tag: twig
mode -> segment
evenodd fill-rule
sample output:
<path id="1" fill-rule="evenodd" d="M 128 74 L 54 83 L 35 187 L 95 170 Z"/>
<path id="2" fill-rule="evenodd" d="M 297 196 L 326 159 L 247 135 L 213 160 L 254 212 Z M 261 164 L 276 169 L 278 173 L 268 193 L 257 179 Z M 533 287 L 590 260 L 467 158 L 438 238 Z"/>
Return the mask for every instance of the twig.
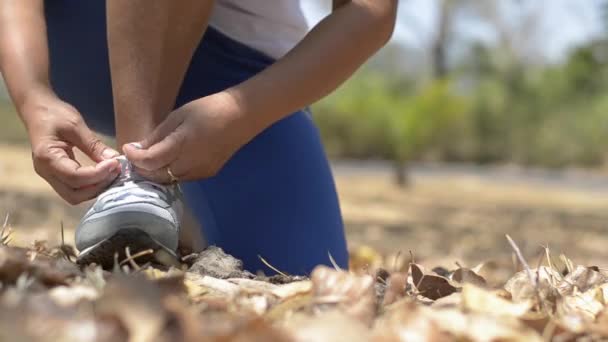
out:
<path id="1" fill-rule="evenodd" d="M 550 269 L 556 271 L 559 275 L 559 277 L 554 276 L 553 272 L 550 273 L 550 277 L 552 281 L 552 285 L 557 283 L 557 281 L 563 281 L 564 279 L 560 272 L 555 266 L 552 261 L 550 253 L 549 245 L 544 246 L 540 246 L 544 248 L 548 266 Z"/>
<path id="2" fill-rule="evenodd" d="M 0 244 L 3 245 L 8 246 L 9 244 L 12 240 L 11 238 L 12 232 L 11 228 L 8 225 L 9 217 L 9 213 L 7 213 L 5 217 L 4 224 L 3 222 L 2 228 L 0 231 Z"/>
<path id="3" fill-rule="evenodd" d="M 258 255 L 258 257 L 262 262 L 262 263 L 268 267 L 272 270 L 281 275 L 287 277 L 289 277 L 289 275 L 283 272 L 282 272 L 267 262 L 262 256 Z"/>
<path id="4" fill-rule="evenodd" d="M 399 250 L 395 256 L 394 260 L 393 261 L 393 271 L 398 272 L 396 271 L 400 271 L 397 268 L 397 263 L 398 263 L 401 256 L 401 250 Z"/>
<path id="5" fill-rule="evenodd" d="M 507 233 L 505 236 L 516 254 L 517 257 L 519 261 L 522 265 L 526 271 L 530 280 L 533 285 L 537 285 L 537 283 L 534 278 L 532 271 L 530 267 L 524 258 L 519 248 L 513 240 Z"/>
<path id="6" fill-rule="evenodd" d="M 510 236 L 507 234 L 505 235 L 511 246 L 515 252 L 517 257 L 524 268 L 529 278 L 531 283 L 534 287 L 537 298 L 540 311 L 545 311 L 543 301 L 541 296 L 539 282 L 540 284 L 540 276 L 539 272 L 541 267 L 537 268 L 537 278 L 535 278 L 532 271 L 530 267 L 524 258 L 519 248 Z"/>
<path id="7" fill-rule="evenodd" d="M 118 260 L 119 255 L 118 252 L 115 252 L 113 256 L 114 261 L 113 266 L 113 272 L 117 273 L 121 272 L 120 264 Z"/>
<path id="8" fill-rule="evenodd" d="M 147 255 L 155 253 L 153 249 L 147 249 L 139 252 L 133 255 L 130 255 L 130 251 L 128 245 L 125 249 L 125 254 L 127 257 L 118 264 L 121 266 L 128 262 L 135 269 L 137 269 L 141 268 L 134 262 L 134 259 Z"/>
<path id="9" fill-rule="evenodd" d="M 129 263 L 133 268 L 135 270 L 139 270 L 140 268 L 140 267 L 133 259 L 133 258 L 130 253 L 130 249 L 129 246 L 126 246 L 125 249 L 125 254 Z"/>
<path id="10" fill-rule="evenodd" d="M 64 227 L 63 220 L 61 220 L 60 223 L 61 240 L 61 244 L 62 246 L 65 245 L 64 232 Z"/>
<path id="11" fill-rule="evenodd" d="M 565 254 L 560 254 L 560 258 L 564 263 L 566 265 L 567 273 L 571 273 L 574 269 L 574 267 L 572 264 L 571 260 L 564 255 Z"/>
<path id="12" fill-rule="evenodd" d="M 552 318 L 546 325 L 543 330 L 542 335 L 542 340 L 545 341 L 551 341 L 553 336 L 555 332 L 558 327 L 558 325 Z"/>
<path id="13" fill-rule="evenodd" d="M 550 268 L 555 270 L 558 271 L 553 264 L 551 259 L 549 245 L 544 246 L 542 245 L 540 246 L 544 248 L 547 261 L 548 265 Z"/>
<path id="14" fill-rule="evenodd" d="M 337 271 L 343 271 L 339 265 L 337 263 L 329 251 L 328 252 L 328 256 L 330 261 L 332 265 L 335 269 Z"/>

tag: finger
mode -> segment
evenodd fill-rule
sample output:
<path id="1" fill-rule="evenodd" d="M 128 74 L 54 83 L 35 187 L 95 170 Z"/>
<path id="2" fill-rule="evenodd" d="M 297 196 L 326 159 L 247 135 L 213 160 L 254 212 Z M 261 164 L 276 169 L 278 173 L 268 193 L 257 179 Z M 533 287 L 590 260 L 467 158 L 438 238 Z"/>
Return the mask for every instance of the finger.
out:
<path id="1" fill-rule="evenodd" d="M 111 148 L 102 142 L 96 134 L 92 132 L 84 122 L 82 122 L 74 126 L 72 130 L 66 132 L 66 136 L 67 140 L 96 162 L 102 162 L 100 161 L 111 159 L 120 155 L 117 151 Z"/>
<path id="2" fill-rule="evenodd" d="M 148 171 L 156 171 L 168 165 L 179 157 L 179 153 L 184 142 L 184 136 L 179 128 L 165 136 L 163 139 L 147 148 L 138 148 L 132 144 L 127 144 L 123 146 L 123 150 L 128 160 L 138 168 Z"/>
<path id="3" fill-rule="evenodd" d="M 154 131 L 139 143 L 140 147 L 146 149 L 155 144 L 163 140 L 167 136 L 179 128 L 183 120 L 182 116 L 174 112 L 167 117 L 164 121 L 153 130 Z"/>
<path id="4" fill-rule="evenodd" d="M 162 184 L 167 184 L 172 183 L 173 180 L 172 180 L 167 171 L 167 168 L 165 167 L 154 171 L 150 171 L 142 169 L 135 167 L 135 171 L 143 177 L 149 180 Z"/>
<path id="5" fill-rule="evenodd" d="M 82 166 L 75 161 L 71 159 L 67 156 L 57 158 L 50 163 L 50 167 L 54 176 L 63 183 L 73 189 L 76 189 L 96 184 L 105 180 L 116 176 L 120 171 L 120 164 L 116 159 L 102 161 L 94 166 Z"/>
<path id="6" fill-rule="evenodd" d="M 107 189 L 114 180 L 117 175 L 112 178 L 106 179 L 94 185 L 79 189 L 72 189 L 69 185 L 65 184 L 58 179 L 51 176 L 51 185 L 56 192 L 70 204 L 75 205 L 80 203 L 94 198 Z"/>
<path id="7" fill-rule="evenodd" d="M 76 159 L 73 149 L 71 147 L 67 147 L 65 150 L 69 158 L 77 162 L 78 163 L 78 161 Z"/>

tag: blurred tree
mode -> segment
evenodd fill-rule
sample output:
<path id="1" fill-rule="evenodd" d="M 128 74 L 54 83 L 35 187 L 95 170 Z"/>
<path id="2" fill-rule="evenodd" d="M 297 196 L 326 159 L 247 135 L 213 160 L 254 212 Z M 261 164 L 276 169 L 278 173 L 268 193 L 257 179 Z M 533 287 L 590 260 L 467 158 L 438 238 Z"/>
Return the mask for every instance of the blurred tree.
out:
<path id="1" fill-rule="evenodd" d="M 597 166 L 602 164 L 608 155 L 605 148 L 608 142 L 608 0 L 597 2 L 602 5 L 607 31 L 603 38 L 586 42 L 569 51 L 562 59 L 547 60 L 545 40 L 548 32 L 543 25 L 546 1 L 519 1 L 435 0 L 437 13 L 434 27 L 430 29 L 422 25 L 413 25 L 419 32 L 417 44 L 405 48 L 393 45 L 378 54 L 374 60 L 336 93 L 316 106 L 317 121 L 329 152 L 333 156 L 356 158 L 382 158 L 394 162 L 396 181 L 407 183 L 407 164 L 414 160 L 433 160 L 490 163 L 514 162 L 519 164 L 558 167 L 573 165 Z M 484 28 L 494 33 L 493 39 L 488 40 L 467 36 L 460 25 L 464 22 L 468 25 L 485 24 Z M 578 2 L 571 4 L 573 13 L 582 4 Z"/>
<path id="2" fill-rule="evenodd" d="M 417 90 L 408 78 L 398 77 L 391 78 L 379 73 L 366 71 L 359 74 L 333 95 L 320 103 L 315 109 L 317 122 L 324 137 L 332 137 L 325 140 L 330 154 L 345 155 L 362 158 L 384 158 L 393 161 L 396 181 L 399 185 L 407 185 L 407 165 L 412 159 L 422 157 L 443 134 L 445 130 L 463 115 L 466 109 L 466 101 L 454 93 L 449 81 L 445 80 L 431 82 Z"/>
<path id="3" fill-rule="evenodd" d="M 456 0 L 439 0 L 439 11 L 437 23 L 437 32 L 432 44 L 432 54 L 433 76 L 437 79 L 442 79 L 446 77 L 448 73 L 447 58 L 447 51 L 452 29 L 452 23 L 454 15 L 454 9 L 457 4 Z"/>

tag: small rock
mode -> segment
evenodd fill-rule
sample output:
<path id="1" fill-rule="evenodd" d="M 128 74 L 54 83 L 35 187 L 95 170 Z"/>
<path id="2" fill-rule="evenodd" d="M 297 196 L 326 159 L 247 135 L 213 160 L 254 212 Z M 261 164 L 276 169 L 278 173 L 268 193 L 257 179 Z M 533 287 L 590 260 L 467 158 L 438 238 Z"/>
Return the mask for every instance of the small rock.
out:
<path id="1" fill-rule="evenodd" d="M 221 248 L 214 246 L 209 246 L 197 256 L 189 271 L 195 273 L 221 279 L 236 278 L 246 278 L 250 279 L 254 276 L 249 272 L 243 270 L 243 262 L 240 260 L 224 252 Z"/>

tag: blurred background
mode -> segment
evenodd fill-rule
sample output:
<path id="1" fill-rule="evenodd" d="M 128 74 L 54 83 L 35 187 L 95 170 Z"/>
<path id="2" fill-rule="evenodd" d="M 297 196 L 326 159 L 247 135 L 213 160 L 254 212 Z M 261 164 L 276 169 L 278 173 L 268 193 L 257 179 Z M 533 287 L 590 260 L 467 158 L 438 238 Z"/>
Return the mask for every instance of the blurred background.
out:
<path id="1" fill-rule="evenodd" d="M 510 264 L 513 256 L 504 236 L 510 233 L 534 265 L 544 245 L 581 263 L 608 264 L 608 0 L 401 0 L 396 31 L 390 43 L 335 93 L 312 107 L 334 169 L 349 241 L 352 250 L 367 245 L 381 253 L 412 251 L 418 260 L 450 266 L 457 262 L 471 266 L 484 260 Z M 68 232 L 72 231 L 84 207 L 67 207 L 32 170 L 26 134 L 3 90 L 0 102 L 0 213 L 9 213 L 18 243 L 30 243 L 35 239 L 45 239 L 54 244 L 60 240 L 60 221 Z M 302 3 L 312 25 L 329 12 L 330 2 L 309 0 Z"/>

